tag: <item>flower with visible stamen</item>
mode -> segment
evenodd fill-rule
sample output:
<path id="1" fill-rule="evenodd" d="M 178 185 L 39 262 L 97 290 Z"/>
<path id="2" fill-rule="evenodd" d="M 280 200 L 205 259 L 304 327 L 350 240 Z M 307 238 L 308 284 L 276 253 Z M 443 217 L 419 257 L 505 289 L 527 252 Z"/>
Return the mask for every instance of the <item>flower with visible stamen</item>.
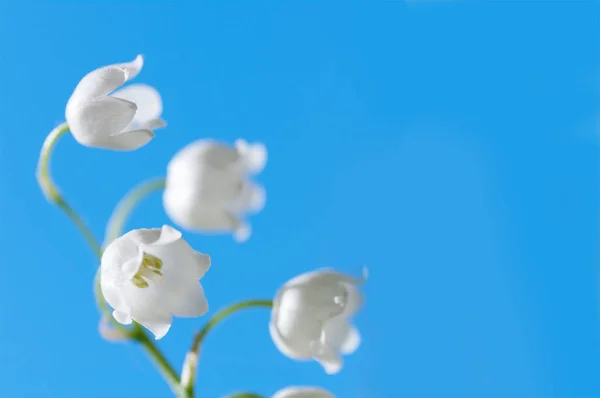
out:
<path id="1" fill-rule="evenodd" d="M 182 237 L 181 233 L 173 228 L 165 225 L 160 229 L 139 229 L 128 232 L 110 243 L 102 255 L 100 280 L 102 292 L 108 304 L 114 309 L 113 316 L 120 324 L 131 324 L 133 320 L 148 328 L 158 340 L 167 333 L 171 325 L 173 316 L 182 317 L 198 317 L 208 312 L 208 304 L 202 287 L 199 281 L 210 267 L 210 257 L 194 250 Z"/>

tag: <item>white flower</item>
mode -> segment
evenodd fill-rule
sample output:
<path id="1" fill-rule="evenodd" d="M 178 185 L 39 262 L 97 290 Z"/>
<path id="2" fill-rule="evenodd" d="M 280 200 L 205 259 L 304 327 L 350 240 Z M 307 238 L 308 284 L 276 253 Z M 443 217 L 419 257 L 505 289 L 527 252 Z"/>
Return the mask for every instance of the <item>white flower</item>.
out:
<path id="1" fill-rule="evenodd" d="M 131 231 L 113 241 L 104 251 L 101 261 L 101 288 L 106 301 L 114 308 L 113 315 L 120 324 L 129 324 L 134 320 L 147 328 L 159 339 L 167 333 L 172 323 L 172 316 L 185 317 L 198 317 L 208 312 L 208 304 L 202 287 L 199 281 L 210 267 L 210 257 L 192 249 L 186 241 L 181 238 L 181 233 L 173 228 L 165 225 L 160 229 L 139 229 Z"/>
<path id="2" fill-rule="evenodd" d="M 266 164 L 267 152 L 265 146 L 259 143 L 250 145 L 242 140 L 237 140 L 233 147 L 213 140 L 198 140 L 181 149 L 168 164 L 165 190 L 163 196 L 165 211 L 174 222 L 188 230 L 209 233 L 233 232 L 234 238 L 239 241 L 245 241 L 250 235 L 250 227 L 243 219 L 244 214 L 259 212 L 264 206 L 266 195 L 264 189 L 251 181 L 249 177 L 260 172 Z"/>
<path id="3" fill-rule="evenodd" d="M 360 336 L 358 330 L 350 324 L 350 319 L 363 304 L 363 296 L 357 287 L 367 278 L 356 279 L 329 269 L 323 269 L 300 275 L 287 282 L 278 292 L 274 300 L 269 328 L 273 340 L 278 349 L 285 355 L 295 360 L 306 360 L 315 359 L 323 366 L 327 374 L 333 374 L 339 372 L 342 366 L 341 354 L 352 354 L 360 345 Z"/>
<path id="4" fill-rule="evenodd" d="M 323 389 L 316 387 L 288 387 L 281 390 L 274 394 L 271 398 L 335 398 L 334 395 Z"/>
<path id="5" fill-rule="evenodd" d="M 87 74 L 78 84 L 68 102 L 66 108 L 66 119 L 73 137 L 84 146 L 126 151 L 136 149 L 148 143 L 154 136 L 153 130 L 167 125 L 160 117 L 162 110 L 162 101 L 157 91 L 148 85 L 132 85 L 114 92 L 118 88 L 138 74 L 143 66 L 143 57 L 139 54 L 133 62 L 111 65 L 97 69 Z"/>

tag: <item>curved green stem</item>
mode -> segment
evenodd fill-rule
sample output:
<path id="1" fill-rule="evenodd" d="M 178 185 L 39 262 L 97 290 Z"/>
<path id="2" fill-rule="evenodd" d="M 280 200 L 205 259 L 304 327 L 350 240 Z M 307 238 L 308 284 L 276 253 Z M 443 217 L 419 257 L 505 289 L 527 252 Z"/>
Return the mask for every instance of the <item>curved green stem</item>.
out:
<path id="1" fill-rule="evenodd" d="M 67 123 L 63 123 L 57 127 L 48 135 L 43 144 L 38 163 L 37 170 L 37 180 L 47 200 L 53 203 L 63 210 L 66 214 L 74 223 L 98 257 L 102 256 L 102 250 L 100 246 L 89 229 L 85 224 L 81 218 L 71 207 L 62 196 L 51 178 L 49 165 L 53 149 L 60 138 L 69 131 L 69 127 Z"/>
<path id="2" fill-rule="evenodd" d="M 138 326 L 134 330 L 133 338 L 140 343 L 146 352 L 150 357 L 177 397 L 184 398 L 191 398 L 193 397 L 182 385 L 178 374 L 168 362 L 166 358 L 142 328 Z"/>
<path id="3" fill-rule="evenodd" d="M 164 189 L 165 185 L 165 178 L 161 177 L 143 182 L 126 194 L 124 198 L 119 202 L 112 214 L 107 226 L 103 248 L 105 247 L 111 242 L 122 234 L 123 227 L 129 215 L 138 203 L 144 198 L 151 193 L 158 190 Z"/>
<path id="4" fill-rule="evenodd" d="M 49 202 L 56 204 L 71 219 L 82 234 L 96 255 L 100 259 L 103 251 L 100 245 L 82 219 L 71 207 L 63 197 L 58 188 L 51 177 L 50 168 L 50 161 L 53 150 L 60 138 L 70 130 L 66 122 L 57 127 L 48 135 L 43 144 L 38 162 L 36 176 L 41 189 Z M 136 323 L 132 329 L 128 329 L 114 320 L 106 304 L 100 288 L 99 272 L 97 272 L 94 282 L 94 294 L 99 308 L 115 328 L 126 338 L 130 338 L 139 342 L 152 359 L 163 376 L 169 384 L 174 393 L 180 397 L 185 398 L 190 397 L 185 389 L 181 386 L 179 376 L 144 330 Z"/>
<path id="5" fill-rule="evenodd" d="M 182 379 L 182 383 L 192 397 L 194 393 L 194 387 L 197 369 L 197 360 L 200 347 L 207 334 L 217 325 L 233 314 L 244 309 L 255 307 L 271 308 L 273 304 L 272 300 L 248 300 L 233 304 L 218 311 L 204 326 L 195 336 L 189 351 L 188 356 L 182 374 L 186 375 Z M 245 395 L 249 398 L 256 397 L 255 395 Z M 245 397 L 243 394 L 239 397 Z"/>

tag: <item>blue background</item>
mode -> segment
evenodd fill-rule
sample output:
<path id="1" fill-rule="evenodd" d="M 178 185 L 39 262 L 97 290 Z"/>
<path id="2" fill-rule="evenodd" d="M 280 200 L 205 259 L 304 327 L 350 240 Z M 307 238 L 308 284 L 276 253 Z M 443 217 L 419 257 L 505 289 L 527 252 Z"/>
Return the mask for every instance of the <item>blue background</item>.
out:
<path id="1" fill-rule="evenodd" d="M 366 306 L 357 318 L 364 342 L 338 375 L 327 377 L 317 363 L 296 363 L 277 352 L 267 332 L 268 311 L 259 309 L 240 314 L 210 334 L 201 356 L 198 397 L 219 397 L 244 389 L 268 396 L 286 385 L 320 385 L 342 398 L 451 397 L 600 397 L 599 243 L 600 239 L 600 3 L 591 1 L 431 2 L 161 2 L 49 2 L 3 1 L 0 6 L 0 221 L 0 397 L 169 397 L 170 391 L 137 346 L 104 342 L 97 334 L 98 317 L 91 289 L 97 260 L 62 212 L 44 201 L 33 174 L 44 135 L 64 119 L 64 105 L 81 76 L 97 67 L 146 55 L 146 65 L 135 81 L 151 84 L 162 93 L 168 126 L 149 145 L 132 154 L 82 148 L 69 136 L 56 149 L 52 170 L 63 191 L 100 238 L 114 205 L 132 186 L 147 178 L 164 175 L 168 160 L 179 148 L 198 138 L 260 140 L 269 147 L 269 164 L 258 180 L 266 186 L 269 200 L 263 212 L 250 219 L 255 233 L 246 244 L 235 244 L 230 236 L 185 235 L 196 249 L 211 254 L 214 264 L 203 281 L 212 311 L 241 298 L 270 298 L 284 281 L 302 272 L 329 265 L 358 276 L 363 263 L 370 267 Z M 178 369 L 194 331 L 207 320 L 177 320 L 160 345 Z M 128 227 L 159 227 L 168 221 L 156 192 L 138 207 Z"/>

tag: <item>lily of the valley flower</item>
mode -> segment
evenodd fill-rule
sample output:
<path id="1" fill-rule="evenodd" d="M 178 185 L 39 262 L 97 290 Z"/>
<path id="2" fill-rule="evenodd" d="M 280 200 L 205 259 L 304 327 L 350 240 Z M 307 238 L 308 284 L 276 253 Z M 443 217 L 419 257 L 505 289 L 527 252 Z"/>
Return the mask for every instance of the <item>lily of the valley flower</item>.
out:
<path id="1" fill-rule="evenodd" d="M 363 296 L 358 287 L 366 278 L 356 279 L 330 269 L 322 269 L 297 276 L 286 283 L 278 292 L 274 300 L 269 328 L 274 343 L 283 354 L 295 360 L 306 360 L 315 359 L 323 366 L 327 374 L 333 374 L 339 372 L 342 366 L 341 354 L 352 354 L 360 345 L 360 335 L 357 329 L 351 325 L 350 319 L 363 304 Z"/>
<path id="2" fill-rule="evenodd" d="M 97 69 L 87 74 L 78 84 L 68 102 L 66 108 L 66 119 L 73 137 L 84 146 L 125 151 L 136 149 L 148 143 L 154 136 L 153 130 L 167 125 L 160 117 L 162 110 L 162 101 L 157 91 L 150 86 L 138 84 L 129 86 L 117 91 L 114 91 L 139 73 L 143 65 L 143 57 L 139 54 L 133 62 L 111 65 Z"/>
<path id="3" fill-rule="evenodd" d="M 232 232 L 236 240 L 243 241 L 250 236 L 250 227 L 242 218 L 247 213 L 256 213 L 264 207 L 266 194 L 262 187 L 252 182 L 249 177 L 260 172 L 266 164 L 267 152 L 265 146 L 259 143 L 251 145 L 242 140 L 237 140 L 233 147 L 213 140 L 198 140 L 185 147 L 176 154 L 168 164 L 165 190 L 163 196 L 163 201 L 166 212 L 173 221 L 188 230 L 210 233 Z"/>
<path id="4" fill-rule="evenodd" d="M 172 322 L 172 316 L 185 317 L 198 317 L 208 312 L 208 304 L 202 287 L 199 281 L 210 267 L 210 257 L 194 250 L 182 237 L 181 233 L 173 228 L 165 225 L 160 229 L 139 229 L 131 231 L 113 241 L 104 251 L 101 261 L 101 288 L 106 301 L 114 308 L 113 315 L 120 324 L 130 324 L 134 320 L 150 330 L 157 340 L 161 338 L 168 332 Z"/>
<path id="5" fill-rule="evenodd" d="M 281 390 L 274 394 L 271 398 L 335 398 L 334 395 L 323 389 L 316 387 L 288 387 Z"/>

